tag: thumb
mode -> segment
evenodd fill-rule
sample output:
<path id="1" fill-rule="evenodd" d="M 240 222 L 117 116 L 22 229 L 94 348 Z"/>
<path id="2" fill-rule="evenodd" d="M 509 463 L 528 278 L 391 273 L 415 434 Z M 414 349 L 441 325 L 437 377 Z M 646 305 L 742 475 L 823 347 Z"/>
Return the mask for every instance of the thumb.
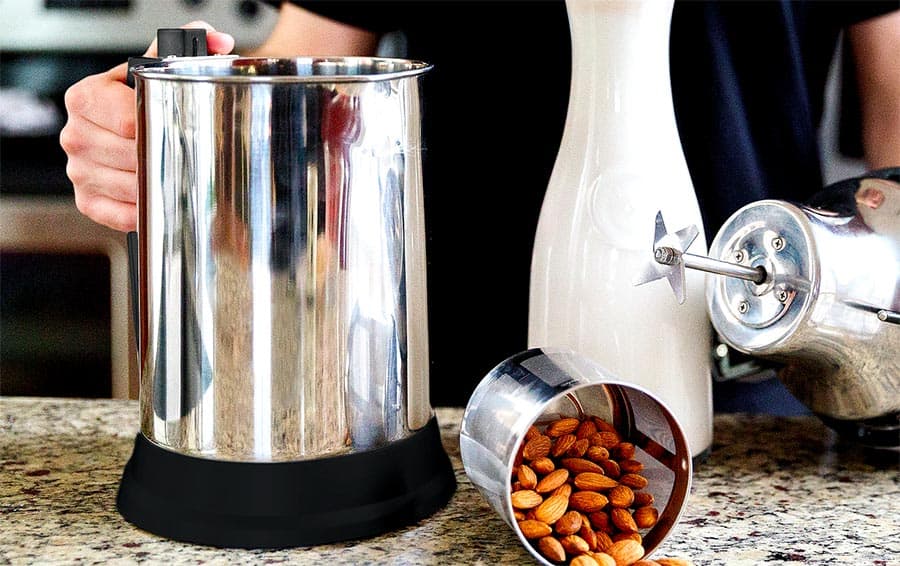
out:
<path id="1" fill-rule="evenodd" d="M 210 54 L 229 54 L 234 47 L 234 39 L 231 35 L 221 32 L 217 32 L 209 23 L 202 21 L 195 21 L 182 26 L 181 29 L 200 28 L 207 30 L 207 52 Z M 157 57 L 157 39 L 154 38 L 144 55 L 146 57 Z"/>

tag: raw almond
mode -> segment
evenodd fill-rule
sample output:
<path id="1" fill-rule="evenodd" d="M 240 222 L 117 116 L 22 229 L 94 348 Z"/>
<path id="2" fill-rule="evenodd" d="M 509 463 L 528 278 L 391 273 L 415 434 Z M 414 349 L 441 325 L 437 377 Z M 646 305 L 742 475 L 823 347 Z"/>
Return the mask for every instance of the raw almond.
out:
<path id="1" fill-rule="evenodd" d="M 596 425 L 590 420 L 586 420 L 581 422 L 576 430 L 576 438 L 580 440 L 589 438 L 593 434 L 597 432 Z"/>
<path id="2" fill-rule="evenodd" d="M 610 511 L 610 518 L 613 524 L 621 531 L 628 533 L 638 531 L 637 526 L 629 511 L 625 509 L 615 508 Z M 536 509 L 536 515 L 539 513 Z"/>
<path id="3" fill-rule="evenodd" d="M 548 524 L 552 524 L 561 518 L 566 511 L 569 505 L 569 499 L 560 495 L 552 495 L 535 508 L 535 518 Z"/>
<path id="4" fill-rule="evenodd" d="M 584 539 L 587 543 L 590 550 L 597 550 L 597 535 L 591 527 L 587 517 L 582 515 L 582 521 L 578 533 L 580 537 Z"/>
<path id="5" fill-rule="evenodd" d="M 593 512 L 588 515 L 591 524 L 595 530 L 610 534 L 613 530 L 611 521 L 607 513 L 602 511 Z"/>
<path id="6" fill-rule="evenodd" d="M 528 466 L 524 464 L 518 467 L 517 478 L 521 487 L 524 489 L 534 489 L 537 484 L 537 474 Z"/>
<path id="7" fill-rule="evenodd" d="M 544 537 L 552 534 L 552 530 L 550 526 L 538 520 L 526 520 L 518 522 L 518 525 L 524 537 L 528 539 L 534 539 Z"/>
<path id="8" fill-rule="evenodd" d="M 529 509 L 539 506 L 543 501 L 543 496 L 532 490 L 520 490 L 512 493 L 510 497 L 512 506 L 517 509 Z"/>
<path id="9" fill-rule="evenodd" d="M 693 566 L 692 562 L 688 560 L 679 558 L 656 558 L 655 560 L 662 566 Z"/>
<path id="10" fill-rule="evenodd" d="M 612 452 L 616 458 L 620 460 L 633 458 L 635 451 L 635 447 L 633 443 L 627 442 L 620 442 L 613 448 Z"/>
<path id="11" fill-rule="evenodd" d="M 514 510 L 514 517 L 516 521 L 522 521 L 526 519 L 525 513 L 521 512 L 523 511 Z"/>
<path id="12" fill-rule="evenodd" d="M 524 440 L 527 442 L 541 434 L 539 430 L 535 426 L 531 425 L 527 430 L 524 436 Z"/>
<path id="13" fill-rule="evenodd" d="M 619 478 L 621 473 L 620 468 L 618 464 L 615 460 L 607 459 L 597 462 L 603 469 L 606 475 L 612 478 Z"/>
<path id="14" fill-rule="evenodd" d="M 620 437 L 616 432 L 612 431 L 602 431 L 590 436 L 590 444 L 593 446 L 600 446 L 609 449 L 614 447 L 620 443 Z"/>
<path id="15" fill-rule="evenodd" d="M 644 466 L 640 461 L 633 459 L 626 459 L 618 461 L 619 465 L 622 472 L 627 473 L 637 473 L 643 470 Z"/>
<path id="16" fill-rule="evenodd" d="M 618 485 L 618 482 L 602 474 L 591 472 L 584 472 L 575 476 L 573 484 L 578 488 L 582 490 L 595 491 L 608 490 Z"/>
<path id="17" fill-rule="evenodd" d="M 556 496 L 558 495 L 566 498 L 567 499 L 571 496 L 572 492 L 572 486 L 567 483 L 560 486 L 560 487 L 553 491 L 551 495 Z"/>
<path id="18" fill-rule="evenodd" d="M 627 566 L 632 564 L 643 557 L 644 553 L 644 548 L 634 540 L 627 539 L 622 541 L 614 542 L 605 552 L 614 559 L 616 566 Z"/>
<path id="19" fill-rule="evenodd" d="M 607 505 L 608 499 L 602 494 L 592 491 L 581 491 L 573 493 L 569 499 L 569 505 L 574 509 L 587 513 L 591 513 L 600 510 Z"/>
<path id="20" fill-rule="evenodd" d="M 589 441 L 586 439 L 576 440 L 576 442 L 566 451 L 566 455 L 574 457 L 579 458 L 583 457 L 589 447 Z"/>
<path id="21" fill-rule="evenodd" d="M 660 566 L 659 563 L 654 560 L 644 559 L 640 560 L 636 561 L 638 562 L 634 562 L 632 566 Z"/>
<path id="22" fill-rule="evenodd" d="M 621 531 L 612 536 L 612 540 L 615 542 L 622 540 L 630 539 L 642 544 L 642 536 L 637 532 L 629 532 Z"/>
<path id="23" fill-rule="evenodd" d="M 608 459 L 610 455 L 607 449 L 603 447 L 599 446 L 589 446 L 588 450 L 587 450 L 585 455 L 588 460 L 595 462 Z"/>
<path id="24" fill-rule="evenodd" d="M 624 485 L 618 485 L 609 490 L 607 494 L 610 505 L 619 508 L 627 508 L 631 506 L 634 500 L 634 493 L 632 489 Z"/>
<path id="25" fill-rule="evenodd" d="M 560 542 L 555 538 L 551 536 L 546 536 L 538 540 L 538 549 L 541 554 L 551 561 L 556 562 L 561 562 L 565 560 L 565 552 Z"/>
<path id="26" fill-rule="evenodd" d="M 582 527 L 582 517 L 580 513 L 576 511 L 567 511 L 556 523 L 554 528 L 556 532 L 562 535 L 571 535 L 579 532 Z"/>
<path id="27" fill-rule="evenodd" d="M 636 509 L 633 514 L 633 518 L 638 528 L 649 528 L 655 525 L 658 520 L 658 511 L 654 508 L 650 506 L 644 506 Z"/>
<path id="28" fill-rule="evenodd" d="M 639 490 L 645 488 L 648 484 L 648 480 L 642 476 L 638 474 L 632 473 L 626 473 L 619 478 L 619 482 L 634 489 Z"/>
<path id="29" fill-rule="evenodd" d="M 604 552 L 595 552 L 591 554 L 591 555 L 599 566 L 617 566 L 614 558 L 608 554 Z"/>
<path id="30" fill-rule="evenodd" d="M 557 437 L 575 432 L 580 423 L 579 419 L 573 418 L 561 418 L 549 424 L 545 431 L 546 436 Z"/>
<path id="31" fill-rule="evenodd" d="M 555 490 L 562 485 L 565 484 L 569 477 L 569 471 L 563 468 L 555 470 L 540 480 L 535 489 L 538 493 L 547 493 Z"/>
<path id="32" fill-rule="evenodd" d="M 553 445 L 551 451 L 551 455 L 558 458 L 567 452 L 576 442 L 576 438 L 574 434 L 564 434 L 558 438 Z"/>
<path id="33" fill-rule="evenodd" d="M 642 507 L 654 504 L 654 499 L 652 494 L 648 492 L 639 491 L 635 493 L 634 507 Z"/>
<path id="34" fill-rule="evenodd" d="M 591 421 L 592 420 L 599 431 L 617 432 L 614 426 L 608 422 L 598 417 L 592 417 Z"/>
<path id="35" fill-rule="evenodd" d="M 600 566 L 596 560 L 591 556 L 587 554 L 582 554 L 572 559 L 569 566 Z"/>
<path id="36" fill-rule="evenodd" d="M 560 539 L 560 542 L 567 553 L 574 555 L 578 555 L 589 551 L 589 546 L 586 541 L 579 536 L 574 534 L 565 536 Z"/>
<path id="37" fill-rule="evenodd" d="M 597 538 L 597 550 L 604 551 L 612 545 L 614 541 L 612 539 L 607 533 L 600 531 L 594 531 Z"/>
<path id="38" fill-rule="evenodd" d="M 526 442 L 523 452 L 523 458 L 527 460 L 533 460 L 539 458 L 545 457 L 549 454 L 551 445 L 551 440 L 548 436 L 540 435 Z"/>
<path id="39" fill-rule="evenodd" d="M 561 462 L 562 466 L 574 473 L 590 472 L 597 473 L 605 473 L 599 465 L 591 461 L 581 458 L 564 458 Z"/>
<path id="40" fill-rule="evenodd" d="M 554 470 L 555 466 L 554 461 L 547 457 L 541 457 L 531 461 L 531 467 L 536 473 L 544 475 L 548 474 Z"/>

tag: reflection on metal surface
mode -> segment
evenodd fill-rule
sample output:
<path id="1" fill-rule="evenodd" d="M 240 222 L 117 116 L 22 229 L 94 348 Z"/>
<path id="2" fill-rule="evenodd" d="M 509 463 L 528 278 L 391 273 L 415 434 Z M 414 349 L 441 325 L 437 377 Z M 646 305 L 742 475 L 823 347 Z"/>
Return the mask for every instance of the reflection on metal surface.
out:
<path id="1" fill-rule="evenodd" d="M 219 459 L 258 461 L 297 459 L 373 448 L 404 437 L 429 421 L 424 234 L 421 194 L 419 78 L 429 67 L 416 62 L 359 58 L 333 59 L 219 59 L 212 57 L 169 61 L 137 69 L 142 337 L 142 433 L 154 442 L 180 452 Z"/>

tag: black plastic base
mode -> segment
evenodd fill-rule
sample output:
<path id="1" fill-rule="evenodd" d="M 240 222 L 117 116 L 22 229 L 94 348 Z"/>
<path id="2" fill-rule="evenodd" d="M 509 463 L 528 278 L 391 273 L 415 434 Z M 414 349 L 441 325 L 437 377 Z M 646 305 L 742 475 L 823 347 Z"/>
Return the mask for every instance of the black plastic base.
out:
<path id="1" fill-rule="evenodd" d="M 118 510 L 126 520 L 149 532 L 180 541 L 223 547 L 248 548 L 279 548 L 319 544 L 373 536 L 413 523 L 434 513 L 448 502 L 456 488 L 455 477 L 448 457 L 443 449 L 436 420 L 432 419 L 427 426 L 407 438 L 375 450 L 314 460 L 268 463 L 227 462 L 186 456 L 161 448 L 138 433 L 133 453 L 125 468 L 117 499 Z"/>

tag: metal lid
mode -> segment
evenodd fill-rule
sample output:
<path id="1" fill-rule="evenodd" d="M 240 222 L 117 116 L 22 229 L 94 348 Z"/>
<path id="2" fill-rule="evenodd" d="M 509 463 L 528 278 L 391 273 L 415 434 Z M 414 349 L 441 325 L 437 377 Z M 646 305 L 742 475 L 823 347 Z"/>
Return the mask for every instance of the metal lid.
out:
<path id="1" fill-rule="evenodd" d="M 800 207 L 783 201 L 762 200 L 743 207 L 730 217 L 717 234 L 710 248 L 710 257 L 751 267 L 763 266 L 769 276 L 760 284 L 731 277 L 708 277 L 707 282 L 707 304 L 712 323 L 720 335 L 733 347 L 751 354 L 770 353 L 796 331 L 810 309 L 811 299 L 816 293 L 819 269 L 815 244 L 807 218 Z"/>
<path id="2" fill-rule="evenodd" d="M 228 56 L 209 56 L 205 57 L 178 57 L 138 66 L 133 69 L 133 73 L 141 78 L 183 81 L 229 83 L 311 83 L 366 82 L 390 80 L 411 77 L 423 74 L 433 68 L 430 64 L 420 61 L 389 58 L 355 57 L 254 58 Z"/>

